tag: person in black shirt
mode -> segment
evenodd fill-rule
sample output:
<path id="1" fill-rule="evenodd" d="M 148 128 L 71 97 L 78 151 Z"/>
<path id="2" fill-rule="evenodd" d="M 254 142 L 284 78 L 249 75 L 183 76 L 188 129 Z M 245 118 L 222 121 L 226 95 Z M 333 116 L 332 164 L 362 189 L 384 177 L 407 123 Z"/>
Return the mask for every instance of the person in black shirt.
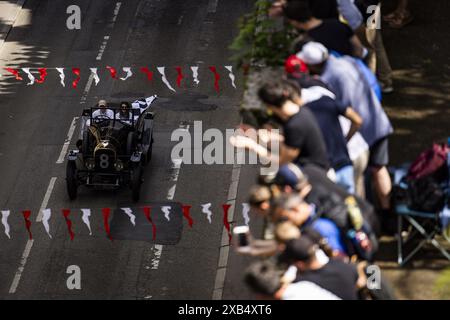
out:
<path id="1" fill-rule="evenodd" d="M 284 8 L 284 14 L 291 24 L 296 28 L 305 32 L 308 37 L 313 39 L 317 42 L 321 43 L 330 50 L 332 50 L 342 55 L 349 55 L 359 58 L 363 58 L 367 54 L 367 50 L 363 46 L 358 38 L 349 26 L 342 23 L 336 19 L 326 19 L 322 20 L 314 16 L 308 3 L 304 1 L 289 1 Z"/>
<path id="2" fill-rule="evenodd" d="M 359 275 L 357 268 L 353 265 L 349 264 L 337 259 L 331 259 L 325 263 L 317 258 L 316 254 L 318 247 L 309 237 L 303 236 L 298 239 L 292 240 L 286 243 L 286 247 L 280 258 L 280 260 L 286 263 L 295 265 L 299 271 L 295 282 L 304 281 L 311 282 L 345 300 L 358 300 L 358 286 L 363 286 L 364 280 L 364 275 Z"/>
<path id="3" fill-rule="evenodd" d="M 321 131 L 314 116 L 310 110 L 302 107 L 303 103 L 300 96 L 300 88 L 297 83 L 286 80 L 280 80 L 275 82 L 266 84 L 258 91 L 259 98 L 265 103 L 267 108 L 278 118 L 283 127 L 283 138 L 280 142 L 279 154 L 275 154 L 259 144 L 254 140 L 248 137 L 241 135 L 230 137 L 230 143 L 236 147 L 243 148 L 253 151 L 259 156 L 281 165 L 292 162 L 302 166 L 315 165 L 327 172 L 330 167 L 325 144 Z"/>
<path id="4" fill-rule="evenodd" d="M 306 166 L 309 164 L 315 164 L 324 169 L 325 170 L 329 170 L 329 163 L 325 144 L 322 133 L 312 112 L 306 108 L 300 108 L 299 112 L 290 117 L 283 126 L 285 139 L 285 144 L 291 148 L 299 150 L 299 156 L 293 161 L 302 166 Z"/>

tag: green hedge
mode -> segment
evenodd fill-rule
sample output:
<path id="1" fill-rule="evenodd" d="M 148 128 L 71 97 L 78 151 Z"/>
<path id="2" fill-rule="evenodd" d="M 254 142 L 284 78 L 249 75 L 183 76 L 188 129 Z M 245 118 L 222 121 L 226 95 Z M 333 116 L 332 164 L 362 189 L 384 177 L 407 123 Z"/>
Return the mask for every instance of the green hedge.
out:
<path id="1" fill-rule="evenodd" d="M 268 18 L 268 12 L 271 5 L 271 1 L 265 0 L 257 0 L 253 12 L 245 15 L 239 21 L 238 27 L 240 31 L 238 35 L 234 40 L 230 48 L 234 53 L 232 59 L 238 67 L 249 65 L 278 66 L 283 64 L 285 59 L 289 54 L 289 49 L 295 36 L 292 28 L 285 22 L 280 25 L 279 21 Z"/>

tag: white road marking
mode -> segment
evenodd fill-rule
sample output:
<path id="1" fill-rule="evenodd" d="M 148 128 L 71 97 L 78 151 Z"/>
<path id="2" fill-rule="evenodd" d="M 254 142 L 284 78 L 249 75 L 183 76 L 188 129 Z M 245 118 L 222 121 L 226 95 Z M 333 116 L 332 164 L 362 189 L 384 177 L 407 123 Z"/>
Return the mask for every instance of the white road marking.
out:
<path id="1" fill-rule="evenodd" d="M 167 193 L 166 199 L 170 201 L 174 199 L 178 179 L 181 167 L 182 161 L 181 159 L 172 159 L 171 177 L 172 185 L 169 189 Z M 162 245 L 154 245 L 152 249 L 154 253 L 154 257 L 151 261 L 152 266 L 151 267 L 152 270 L 156 270 L 158 269 L 162 253 L 163 247 Z M 180 124 L 179 129 L 185 130 L 189 130 L 189 125 Z"/>
<path id="2" fill-rule="evenodd" d="M 77 120 L 78 122 L 79 117 L 74 117 L 70 125 L 66 140 L 65 141 L 62 148 L 59 156 L 57 162 L 56 160 L 56 164 L 60 164 L 64 163 L 65 159 L 72 137 L 75 131 Z"/>
<path id="3" fill-rule="evenodd" d="M 103 41 L 99 51 L 97 55 L 96 60 L 99 61 L 102 59 L 103 54 L 106 49 L 108 41 L 110 38 L 110 36 L 104 36 L 104 41 Z"/>
<path id="4" fill-rule="evenodd" d="M 219 256 L 218 269 L 217 269 L 212 300 L 221 300 L 223 296 L 223 292 L 227 268 L 230 247 L 229 242 L 228 232 L 224 226 L 223 228 L 220 251 Z M 233 221 L 236 204 L 236 200 L 239 183 L 240 173 L 241 169 L 241 165 L 237 165 L 235 164 L 232 171 L 231 180 L 227 198 L 227 204 L 230 204 L 231 206 L 228 212 L 229 221 Z M 237 158 L 242 156 L 243 150 L 237 150 Z"/>
<path id="5" fill-rule="evenodd" d="M 9 294 L 14 294 L 16 291 L 20 282 L 22 274 L 24 270 L 34 242 L 34 239 L 32 239 L 27 241 L 25 248 L 20 261 L 19 266 L 16 272 L 9 290 Z M 42 202 L 40 207 L 38 216 L 36 222 L 42 221 L 42 212 L 47 206 L 57 178 L 53 176 L 50 181 Z"/>
<path id="6" fill-rule="evenodd" d="M 112 21 L 114 23 L 116 22 L 120 9 L 122 3 L 121 2 L 117 2 L 116 5 L 114 12 L 114 15 Z"/>

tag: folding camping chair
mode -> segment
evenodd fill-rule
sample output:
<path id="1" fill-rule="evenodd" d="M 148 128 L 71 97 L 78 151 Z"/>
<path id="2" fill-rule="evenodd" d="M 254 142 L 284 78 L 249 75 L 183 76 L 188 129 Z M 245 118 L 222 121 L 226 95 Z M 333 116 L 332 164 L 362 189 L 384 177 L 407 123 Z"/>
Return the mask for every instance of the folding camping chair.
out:
<path id="1" fill-rule="evenodd" d="M 449 204 L 450 194 L 450 177 L 448 181 L 441 185 L 445 192 L 446 196 L 445 206 L 441 212 L 426 212 L 416 211 L 409 208 L 407 202 L 398 201 L 395 204 L 395 209 L 398 219 L 397 244 L 398 254 L 398 264 L 402 266 L 412 259 L 428 242 L 441 252 L 442 255 L 450 261 L 450 253 L 436 240 L 436 236 L 442 234 L 447 241 L 450 242 L 450 236 L 443 228 L 441 216 L 450 212 Z M 407 174 L 409 166 L 405 166 L 395 169 L 394 176 L 394 185 L 401 189 L 408 190 L 408 185 L 403 179 Z M 417 238 L 418 235 L 423 238 L 409 253 L 405 253 L 404 247 L 411 240 Z M 404 220 L 411 226 L 410 231 L 406 239 L 403 239 L 402 233 Z M 447 164 L 450 174 L 450 164 L 448 160 Z M 407 255 L 404 258 L 404 253 Z"/>

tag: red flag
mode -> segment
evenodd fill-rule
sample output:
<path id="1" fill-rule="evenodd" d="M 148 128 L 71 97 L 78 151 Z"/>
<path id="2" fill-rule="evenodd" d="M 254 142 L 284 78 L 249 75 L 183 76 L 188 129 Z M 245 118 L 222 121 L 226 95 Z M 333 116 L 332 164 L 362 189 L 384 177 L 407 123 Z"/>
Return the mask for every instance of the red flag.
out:
<path id="1" fill-rule="evenodd" d="M 191 216 L 190 215 L 190 210 L 192 206 L 187 205 L 183 205 L 182 207 L 183 215 L 188 221 L 189 227 L 193 228 L 192 227 L 192 226 L 194 222 Z"/>
<path id="2" fill-rule="evenodd" d="M 14 75 L 16 80 L 23 80 L 23 78 L 19 75 L 19 71 L 15 69 L 11 68 L 3 68 L 7 71 Z"/>
<path id="3" fill-rule="evenodd" d="M 112 241 L 113 240 L 111 235 L 110 232 L 109 220 L 110 212 L 110 208 L 102 208 L 102 212 L 104 223 L 104 227 L 109 239 Z"/>
<path id="4" fill-rule="evenodd" d="M 38 70 L 40 74 L 40 78 L 35 81 L 35 82 L 40 83 L 44 83 L 45 79 L 47 75 L 47 68 L 39 68 Z"/>
<path id="5" fill-rule="evenodd" d="M 151 207 L 143 207 L 144 214 L 152 226 L 152 240 L 155 240 L 156 238 L 156 227 L 151 217 Z"/>
<path id="6" fill-rule="evenodd" d="M 29 234 L 29 238 L 31 241 L 32 237 L 31 228 L 31 223 L 30 219 L 29 219 L 31 215 L 31 211 L 29 210 L 25 210 L 23 212 L 22 211 L 25 222 L 25 225 L 27 230 Z"/>
<path id="7" fill-rule="evenodd" d="M 117 72 L 115 68 L 110 66 L 106 66 L 106 67 L 110 72 L 111 76 L 113 79 L 117 79 Z"/>
<path id="8" fill-rule="evenodd" d="M 69 236 L 70 234 L 70 238 L 73 242 L 74 236 L 74 232 L 72 230 L 72 222 L 69 218 L 70 213 L 70 209 L 62 209 L 63 214 L 68 228 Z"/>
<path id="9" fill-rule="evenodd" d="M 150 71 L 148 67 L 142 67 L 141 66 L 140 71 L 146 74 L 148 81 L 152 81 L 153 79 L 153 73 L 154 72 Z"/>
<path id="10" fill-rule="evenodd" d="M 220 77 L 219 73 L 217 71 L 215 66 L 210 66 L 209 68 L 214 75 L 214 85 L 217 93 L 221 92 L 220 91 L 219 83 Z"/>
<path id="11" fill-rule="evenodd" d="M 181 86 L 181 82 L 184 77 L 183 73 L 182 72 L 182 68 L 179 66 L 176 67 L 176 68 L 178 75 L 176 80 L 178 88 L 179 87 Z"/>
<path id="12" fill-rule="evenodd" d="M 78 84 L 78 83 L 80 80 L 80 68 L 72 68 L 72 71 L 77 77 L 72 83 L 73 88 L 76 88 Z"/>
<path id="13" fill-rule="evenodd" d="M 231 206 L 230 204 L 224 204 L 222 205 L 223 209 L 223 222 L 224 226 L 226 229 L 228 233 L 229 240 L 231 243 L 231 237 L 230 225 L 228 217 L 228 213 L 229 209 Z"/>

